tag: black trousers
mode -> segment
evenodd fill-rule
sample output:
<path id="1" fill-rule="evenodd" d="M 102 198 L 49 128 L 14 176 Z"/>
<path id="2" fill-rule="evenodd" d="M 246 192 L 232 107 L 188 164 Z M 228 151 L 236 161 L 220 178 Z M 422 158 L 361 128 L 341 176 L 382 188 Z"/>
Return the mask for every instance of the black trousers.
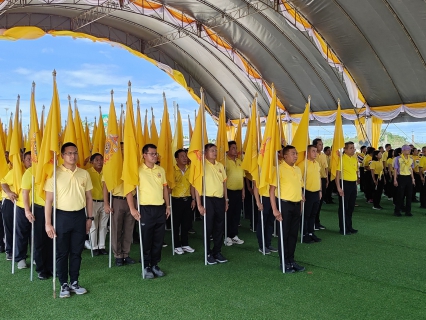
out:
<path id="1" fill-rule="evenodd" d="M 421 181 L 420 174 L 418 173 L 414 173 L 415 183 L 415 187 L 413 184 L 413 191 L 412 198 L 414 202 L 416 199 L 416 193 L 421 191 L 421 186 L 422 182 Z"/>
<path id="2" fill-rule="evenodd" d="M 373 190 L 374 192 L 373 183 L 374 185 L 370 170 L 365 170 L 364 175 L 364 191 L 365 197 L 368 201 L 369 200 L 373 199 Z"/>
<path id="3" fill-rule="evenodd" d="M 166 213 L 165 205 L 140 205 L 141 223 L 142 240 L 143 244 L 143 256 L 145 267 L 157 265 L 161 260 L 162 245 L 164 240 L 166 217 L 165 211 Z"/>
<path id="4" fill-rule="evenodd" d="M 16 236 L 15 243 L 15 261 L 18 262 L 23 259 L 26 259 L 27 255 L 29 240 L 31 233 L 31 224 L 28 220 L 25 215 L 25 210 L 17 205 L 16 212 L 16 233 L 15 238 Z"/>
<path id="5" fill-rule="evenodd" d="M 229 190 L 228 188 L 227 193 L 229 201 L 229 205 L 227 213 L 227 236 L 232 238 L 238 235 L 238 227 L 240 219 L 242 207 L 242 190 Z"/>
<path id="6" fill-rule="evenodd" d="M 344 200 L 345 218 L 346 232 L 350 232 L 353 228 L 352 223 L 352 217 L 355 206 L 355 203 L 357 195 L 357 186 L 356 181 L 349 181 L 343 180 L 343 186 L 342 186 L 344 193 Z M 344 232 L 343 217 L 343 203 L 342 198 L 339 194 L 339 206 L 338 210 L 339 224 L 340 232 L 342 233 Z"/>
<path id="7" fill-rule="evenodd" d="M 401 208 L 403 206 L 404 202 L 404 197 L 405 199 L 405 214 L 407 214 L 411 213 L 411 208 L 413 188 L 412 180 L 411 175 L 405 175 L 407 176 L 399 175 L 397 177 L 398 187 L 397 185 L 395 193 L 396 195 L 396 199 L 394 211 L 395 214 L 400 214 Z"/>
<path id="8" fill-rule="evenodd" d="M 304 216 L 304 220 L 303 235 L 314 232 L 314 225 L 319 225 L 319 222 L 317 222 L 317 214 L 319 214 L 319 210 L 321 207 L 322 200 L 319 196 L 319 191 L 313 192 L 306 190 L 305 193 Z"/>
<path id="9" fill-rule="evenodd" d="M 8 199 L 4 199 L 2 203 L 2 211 L 4 228 L 5 238 L 6 247 L 5 249 L 6 253 L 11 254 L 12 254 L 13 237 L 13 214 L 14 206 L 13 202 Z"/>
<path id="10" fill-rule="evenodd" d="M 423 184 L 420 180 L 420 205 L 422 208 L 426 208 L 426 183 Z"/>
<path id="11" fill-rule="evenodd" d="M 187 197 L 183 198 L 172 197 L 172 211 L 173 217 L 174 239 L 174 243 L 175 247 L 188 246 L 188 232 L 191 227 L 191 223 L 193 218 L 193 212 L 191 208 L 191 197 Z M 179 227 L 180 229 L 180 238 L 179 235 Z"/>
<path id="12" fill-rule="evenodd" d="M 380 204 L 384 186 L 384 180 L 383 175 L 380 180 L 379 177 L 376 173 L 375 178 L 378 182 L 377 187 L 374 183 L 374 180 L 373 183 L 373 204 L 376 208 L 380 207 Z"/>
<path id="13" fill-rule="evenodd" d="M 264 236 L 265 238 L 265 247 L 271 246 L 272 235 L 273 231 L 274 223 L 276 220 L 273 214 L 270 199 L 269 197 L 262 197 L 263 211 Z M 262 227 L 261 213 L 262 212 L 258 211 L 258 221 L 256 231 L 257 238 L 258 240 L 259 248 L 263 250 Z"/>
<path id="14" fill-rule="evenodd" d="M 364 167 L 359 167 L 360 179 L 360 191 L 363 192 L 364 192 L 365 181 L 364 176 Z"/>
<path id="15" fill-rule="evenodd" d="M 44 207 L 34 204 L 34 210 L 33 215 L 35 216 L 34 227 L 34 259 L 36 263 L 36 272 L 41 273 L 48 274 L 53 274 L 53 241 L 48 236 L 45 230 L 45 218 Z"/>
<path id="16" fill-rule="evenodd" d="M 78 211 L 65 211 L 57 209 L 56 212 L 56 235 L 57 233 L 56 244 L 57 249 L 56 256 L 57 272 L 59 280 L 61 284 L 68 282 L 68 272 L 70 277 L 70 284 L 78 280 L 81 263 L 81 255 L 84 248 L 84 244 L 86 236 L 86 219 L 85 210 L 84 208 Z"/>
<path id="17" fill-rule="evenodd" d="M 207 249 L 208 254 L 216 255 L 221 252 L 224 231 L 225 213 L 225 198 L 209 197 L 205 196 L 206 201 L 205 205 L 206 213 L 205 217 L 206 221 L 206 225 Z M 213 236 L 213 241 L 214 245 L 212 250 L 210 250 L 210 236 Z"/>
<path id="18" fill-rule="evenodd" d="M 322 196 L 318 204 L 319 204 L 317 211 L 315 214 L 315 225 L 319 226 L 320 224 L 320 213 L 322 206 L 323 202 L 326 201 L 326 195 L 327 183 L 327 179 L 325 178 L 321 178 L 321 186 Z M 306 207 L 306 204 L 305 205 Z M 306 213 L 306 210 L 305 211 Z"/>
<path id="19" fill-rule="evenodd" d="M 5 249 L 5 233 L 3 221 L 2 207 L 1 200 L 0 202 L 0 247 L 4 247 Z"/>
<path id="20" fill-rule="evenodd" d="M 283 234 L 284 254 L 284 260 L 286 264 L 294 262 L 294 256 L 296 247 L 299 228 L 300 223 L 301 209 L 300 202 L 288 202 L 280 199 L 281 203 L 281 209 Z M 278 248 L 280 259 L 280 265 L 282 260 L 281 241 L 281 234 L 278 230 L 279 237 L 278 238 Z M 280 228 L 277 229 L 280 230 Z"/>
<path id="21" fill-rule="evenodd" d="M 326 189 L 326 198 L 325 198 L 327 203 L 331 203 L 332 199 L 332 193 L 335 187 L 335 180 L 331 180 L 331 176 L 329 174 L 329 183 L 327 188 Z"/>
<path id="22" fill-rule="evenodd" d="M 244 215 L 245 219 L 249 219 L 250 221 L 250 227 L 252 228 L 256 228 L 257 224 L 258 214 L 257 216 L 258 209 L 254 197 L 250 192 L 245 182 L 245 189 L 244 210 Z M 253 222 L 253 209 L 254 211 L 254 225 Z M 248 182 L 252 185 L 251 181 Z"/>

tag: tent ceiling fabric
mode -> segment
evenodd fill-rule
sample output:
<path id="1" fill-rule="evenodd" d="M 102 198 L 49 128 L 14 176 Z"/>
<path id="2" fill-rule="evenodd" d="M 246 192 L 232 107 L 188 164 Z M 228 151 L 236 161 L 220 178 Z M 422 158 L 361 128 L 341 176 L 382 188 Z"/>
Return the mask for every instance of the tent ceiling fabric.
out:
<path id="1" fill-rule="evenodd" d="M 269 107 L 270 85 L 274 83 L 279 99 L 290 114 L 302 113 L 307 99 L 311 96 L 311 111 L 335 110 L 339 98 L 343 109 L 352 109 L 354 105 L 354 94 L 348 88 L 348 78 L 353 78 L 355 88 L 370 107 L 412 103 L 426 101 L 426 64 L 426 2 L 418 0 L 359 0 L 355 1 L 341 0 L 171 0 L 164 1 L 126 0 L 120 8 L 118 0 L 0 0 L 0 30 L 20 26 L 36 26 L 44 30 L 74 30 L 76 18 L 81 19 L 78 31 L 122 43 L 182 73 L 188 85 L 198 94 L 200 87 L 205 87 L 207 103 L 213 114 L 218 115 L 222 99 L 226 100 L 227 117 L 236 119 L 241 109 L 244 116 L 248 116 L 251 102 L 257 92 L 260 113 L 265 116 Z M 309 33 L 300 30 L 288 15 L 289 7 L 308 21 L 327 44 L 327 57 L 320 51 Z M 328 60 L 328 51 L 336 54 L 341 63 L 349 71 L 350 76 L 338 68 L 333 67 Z"/>

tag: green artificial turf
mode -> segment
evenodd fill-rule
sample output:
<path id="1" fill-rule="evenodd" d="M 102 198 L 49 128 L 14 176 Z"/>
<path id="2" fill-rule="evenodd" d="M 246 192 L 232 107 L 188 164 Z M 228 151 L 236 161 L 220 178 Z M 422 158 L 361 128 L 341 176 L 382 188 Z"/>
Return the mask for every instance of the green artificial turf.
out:
<path id="1" fill-rule="evenodd" d="M 196 249 L 196 253 L 172 256 L 170 232 L 166 232 L 166 242 L 170 245 L 163 249 L 163 260 L 159 265 L 167 274 L 165 278 L 144 281 L 141 277 L 141 264 L 108 269 L 108 256 L 90 257 L 90 250 L 84 250 L 80 279 L 80 284 L 88 289 L 88 294 L 67 299 L 52 299 L 52 280 L 40 281 L 35 277 L 34 282 L 29 281 L 30 269 L 18 270 L 12 276 L 10 262 L 5 260 L 5 254 L 0 254 L 0 318 L 15 319 L 67 319 L 116 319 L 120 318 L 133 319 L 145 318 L 162 319 L 395 319 L 425 319 L 426 292 L 424 226 L 426 222 L 425 209 L 420 209 L 418 203 L 413 204 L 413 217 L 393 217 L 393 205 L 383 197 L 382 205 L 386 210 L 376 211 L 359 196 L 354 218 L 354 228 L 359 229 L 359 234 L 343 236 L 338 233 L 337 205 L 324 205 L 320 220 L 328 229 L 315 232 L 323 241 L 319 243 L 297 245 L 296 260 L 308 270 L 295 274 L 282 274 L 279 269 L 279 260 L 277 252 L 265 257 L 258 252 L 255 234 L 249 231 L 248 220 L 242 220 L 239 237 L 245 240 L 245 244 L 224 247 L 222 252 L 230 261 L 222 265 L 205 266 L 202 242 L 202 221 L 193 222 L 198 234 L 190 235 L 190 245 Z M 133 245 L 131 256 L 139 259 L 139 245 Z M 277 239 L 273 239 L 273 244 L 277 245 Z"/>

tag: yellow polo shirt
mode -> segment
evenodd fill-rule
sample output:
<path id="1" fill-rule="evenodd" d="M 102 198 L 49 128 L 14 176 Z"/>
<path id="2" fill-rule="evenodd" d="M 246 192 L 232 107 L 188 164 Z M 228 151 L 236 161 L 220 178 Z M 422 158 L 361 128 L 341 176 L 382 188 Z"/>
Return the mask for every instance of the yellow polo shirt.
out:
<path id="1" fill-rule="evenodd" d="M 419 173 L 419 171 L 420 157 L 418 156 L 411 156 L 413 160 L 414 167 L 413 171 L 414 169 L 414 172 Z"/>
<path id="2" fill-rule="evenodd" d="M 189 166 L 185 166 L 185 171 L 183 171 L 176 165 L 174 165 L 174 176 L 175 186 L 172 190 L 172 197 L 179 197 L 177 198 L 187 197 L 191 196 L 190 190 L 189 175 Z"/>
<path id="3" fill-rule="evenodd" d="M 302 193 L 303 181 L 302 174 L 300 168 L 296 166 L 292 166 L 288 165 L 284 160 L 283 162 L 279 164 L 280 186 L 280 199 L 294 202 L 298 202 L 302 200 Z"/>
<path id="4" fill-rule="evenodd" d="M 413 168 L 414 164 L 413 160 L 409 155 L 407 159 L 402 154 L 396 158 L 395 159 L 394 167 L 396 170 L 397 174 L 405 176 L 411 175 L 411 171 L 410 168 Z"/>
<path id="5" fill-rule="evenodd" d="M 91 191 L 93 200 L 103 200 L 103 194 L 102 175 L 103 175 L 102 171 L 99 173 L 92 167 L 87 170 L 89 174 L 92 182 L 93 188 Z"/>
<path id="6" fill-rule="evenodd" d="M 322 152 L 320 153 L 319 153 L 316 159 L 316 160 L 319 164 L 320 168 L 320 172 L 321 178 L 327 178 L 327 175 L 326 170 L 328 167 L 327 156 Z"/>
<path id="7" fill-rule="evenodd" d="M 22 208 L 24 208 L 23 198 L 22 193 L 22 187 L 18 194 L 16 187 L 13 183 L 14 181 L 13 182 L 14 169 L 12 168 L 1 181 L 2 184 L 6 184 L 8 185 L 10 190 L 19 196 L 16 202 L 16 205 Z M 5 198 L 10 200 L 6 193 L 6 197 Z"/>
<path id="8" fill-rule="evenodd" d="M 306 166 L 307 170 L 306 175 L 306 190 L 310 191 L 311 192 L 316 192 L 321 190 L 321 169 L 320 165 L 318 161 L 312 161 L 308 160 Z M 300 169 L 303 178 L 305 178 L 305 163 L 306 159 L 301 162 L 297 165 Z"/>
<path id="9" fill-rule="evenodd" d="M 389 165 L 391 165 L 390 168 L 391 173 L 393 174 L 394 171 L 393 162 L 394 159 L 392 158 L 388 158 L 386 162 L 386 164 L 389 170 Z"/>
<path id="10" fill-rule="evenodd" d="M 139 168 L 139 205 L 164 205 L 163 191 L 163 187 L 167 186 L 166 175 L 164 169 L 158 165 L 154 165 L 152 169 L 147 166 L 143 163 Z"/>
<path id="11" fill-rule="evenodd" d="M 375 175 L 379 175 L 380 178 L 383 174 L 383 163 L 380 159 L 380 161 L 372 161 L 370 165 L 370 170 L 373 170 Z"/>
<path id="12" fill-rule="evenodd" d="M 32 200 L 32 196 L 31 192 L 32 186 L 32 167 L 28 169 L 27 169 L 23 175 L 21 184 L 21 188 L 24 190 L 28 190 L 30 191 L 29 196 L 29 203 L 31 206 Z M 45 200 L 39 196 L 38 192 L 39 186 L 40 185 L 35 184 L 34 191 L 34 203 L 41 206 L 45 206 Z"/>
<path id="13" fill-rule="evenodd" d="M 227 157 L 226 160 L 226 167 L 227 185 L 227 189 L 236 191 L 237 190 L 242 190 L 244 186 L 244 171 L 241 166 L 242 162 L 237 157 L 235 161 Z"/>
<path id="14" fill-rule="evenodd" d="M 356 155 L 351 157 L 346 154 L 343 154 L 342 159 L 343 160 L 339 162 L 338 169 L 341 173 L 341 179 L 343 176 L 343 180 L 348 181 L 357 181 L 358 177 L 357 175 L 358 167 L 358 163 Z M 341 162 L 342 162 L 343 166 L 343 171 L 342 173 Z"/>
<path id="15" fill-rule="evenodd" d="M 112 196 L 122 197 L 126 197 L 126 195 L 124 193 L 124 185 L 122 181 L 120 184 L 110 191 L 108 192 L 112 193 Z M 132 192 L 133 197 L 136 193 L 136 192 L 134 189 Z M 103 175 L 101 181 L 104 182 L 105 182 Z"/>
<path id="16" fill-rule="evenodd" d="M 372 160 L 372 156 L 368 155 L 365 155 L 363 162 L 363 167 L 369 167 L 370 164 Z"/>
<path id="17" fill-rule="evenodd" d="M 66 168 L 62 165 L 57 167 L 56 174 L 56 192 L 57 208 L 66 211 L 78 211 L 86 207 L 86 191 L 90 191 L 93 188 L 91 179 L 89 173 L 85 170 L 77 167 L 74 171 Z M 48 192 L 54 192 L 54 185 L 53 176 L 45 182 L 44 190 Z"/>
<path id="18" fill-rule="evenodd" d="M 388 151 L 384 151 L 386 152 L 383 152 L 381 161 L 386 163 L 388 158 Z"/>
<path id="19" fill-rule="evenodd" d="M 423 168 L 424 173 L 426 174 L 426 155 L 425 155 L 421 157 L 420 160 L 419 167 Z"/>
<path id="20" fill-rule="evenodd" d="M 210 161 L 206 160 L 205 163 L 205 174 L 206 192 L 206 196 L 212 197 L 223 198 L 224 192 L 223 184 L 227 179 L 226 171 L 221 163 L 216 161 L 213 165 Z"/>

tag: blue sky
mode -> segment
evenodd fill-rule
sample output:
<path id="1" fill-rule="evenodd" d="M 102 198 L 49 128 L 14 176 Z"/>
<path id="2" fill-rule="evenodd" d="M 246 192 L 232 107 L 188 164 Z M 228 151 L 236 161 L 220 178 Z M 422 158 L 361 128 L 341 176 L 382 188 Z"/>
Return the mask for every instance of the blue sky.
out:
<path id="1" fill-rule="evenodd" d="M 15 109 L 17 94 L 21 96 L 21 108 L 23 112 L 23 125 L 29 124 L 29 104 L 32 80 L 36 82 L 36 100 L 37 110 L 40 115 L 43 103 L 48 111 L 52 95 L 52 71 L 56 68 L 58 89 L 61 103 L 62 121 L 66 121 L 69 94 L 72 99 L 77 98 L 79 108 L 82 118 L 87 117 L 89 122 L 93 122 L 98 115 L 100 105 L 104 114 L 108 113 L 111 89 L 115 91 L 114 98 L 117 114 L 120 109 L 120 104 L 126 102 L 128 80 L 132 82 L 133 103 L 136 109 L 136 99 L 139 99 L 143 118 L 145 110 L 153 107 L 158 131 L 163 109 L 162 92 L 166 92 L 171 120 L 173 117 L 173 101 L 178 102 L 182 116 L 185 136 L 187 133 L 187 115 L 189 114 L 194 125 L 194 110 L 198 109 L 198 105 L 183 88 L 172 80 L 167 74 L 148 62 L 133 55 L 122 49 L 114 47 L 104 43 L 95 43 L 90 40 L 86 40 L 63 37 L 54 38 L 48 35 L 36 40 L 0 41 L 0 77 L 1 81 L 0 98 L 0 117 L 2 121 L 8 123 L 10 112 Z M 334 130 L 333 126 L 319 126 L 310 128 L 310 137 L 332 138 Z M 413 124 L 390 124 L 387 130 L 395 134 L 411 136 Z M 215 138 L 217 130 L 215 124 L 208 116 L 207 129 L 210 138 Z M 355 128 L 351 125 L 345 125 L 344 130 L 346 136 L 355 136 Z M 415 137 L 417 141 L 426 141 L 426 130 L 415 130 L 420 134 Z M 424 127 L 424 123 L 415 123 L 415 127 Z"/>

